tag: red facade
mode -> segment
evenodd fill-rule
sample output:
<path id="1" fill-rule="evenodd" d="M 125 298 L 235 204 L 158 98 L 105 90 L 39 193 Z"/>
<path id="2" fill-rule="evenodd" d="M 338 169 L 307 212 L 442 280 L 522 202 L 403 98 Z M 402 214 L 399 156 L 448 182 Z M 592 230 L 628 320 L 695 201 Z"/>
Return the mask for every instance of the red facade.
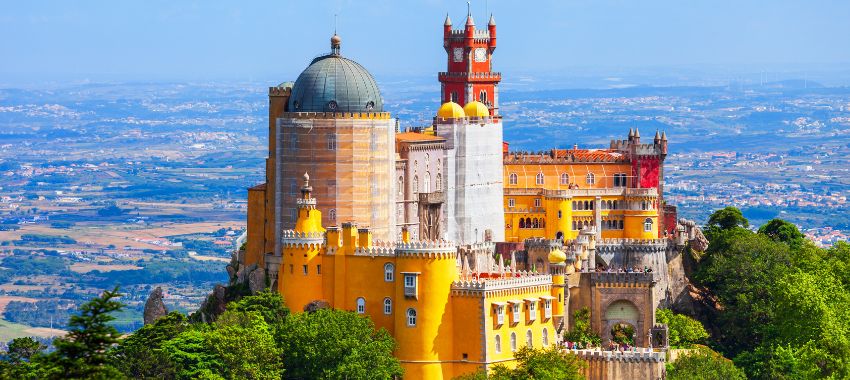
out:
<path id="1" fill-rule="evenodd" d="M 463 30 L 452 30 L 451 20 L 447 17 L 444 26 L 444 47 L 447 53 L 447 71 L 439 73 L 438 78 L 442 85 L 441 102 L 453 101 L 463 106 L 469 102 L 478 100 L 488 106 L 491 115 L 498 115 L 498 85 L 502 74 L 492 71 L 491 57 L 496 47 L 496 29 L 495 20 L 491 17 L 487 29 L 476 29 L 472 16 L 468 15 L 466 23 Z"/>

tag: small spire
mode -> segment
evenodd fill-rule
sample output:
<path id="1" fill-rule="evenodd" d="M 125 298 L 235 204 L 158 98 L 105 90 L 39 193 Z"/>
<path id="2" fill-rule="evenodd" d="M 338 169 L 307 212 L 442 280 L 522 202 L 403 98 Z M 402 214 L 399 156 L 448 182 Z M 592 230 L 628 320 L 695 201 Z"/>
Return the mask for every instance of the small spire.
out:
<path id="1" fill-rule="evenodd" d="M 471 276 L 471 272 L 470 267 L 468 260 L 468 256 L 464 256 L 462 267 L 462 273 L 463 279 L 468 281 L 469 280 Z"/>
<path id="2" fill-rule="evenodd" d="M 452 24 L 452 22 L 450 18 L 448 13 L 447 13 L 444 24 L 444 26 L 451 26 Z"/>
<path id="3" fill-rule="evenodd" d="M 309 183 L 309 178 L 310 180 L 309 174 L 305 172 L 302 178 L 303 178 L 304 184 L 301 189 L 303 195 L 304 193 L 306 197 L 310 197 L 309 196 L 312 191 L 312 188 Z"/>
<path id="4" fill-rule="evenodd" d="M 628 136 L 629 138 L 630 139 L 634 137 L 634 130 L 631 128 L 630 128 Z"/>
<path id="5" fill-rule="evenodd" d="M 667 141 L 666 131 L 662 132 L 661 140 L 663 141 Z"/>
<path id="6" fill-rule="evenodd" d="M 496 24 L 493 14 L 491 13 L 490 19 L 488 25 L 493 26 L 497 25 Z"/>
<path id="7" fill-rule="evenodd" d="M 635 128 L 635 132 L 634 137 L 636 138 L 640 138 L 640 136 L 638 128 Z"/>
<path id="8" fill-rule="evenodd" d="M 503 255 L 499 254 L 498 268 L 498 272 L 500 275 L 500 277 L 504 277 L 505 271 L 505 267 Z"/>
<path id="9" fill-rule="evenodd" d="M 340 36 L 335 33 L 334 34 L 331 39 L 331 47 L 332 51 L 331 51 L 333 55 L 340 55 L 340 50 L 341 40 Z"/>
<path id="10" fill-rule="evenodd" d="M 467 19 L 466 26 L 475 26 L 473 18 L 471 14 L 471 8 L 470 1 L 467 1 L 468 9 L 468 14 Z"/>
<path id="11" fill-rule="evenodd" d="M 656 129 L 656 131 L 654 139 L 656 142 L 660 140 L 660 133 L 658 129 Z"/>
<path id="12" fill-rule="evenodd" d="M 511 254 L 511 261 L 510 265 L 511 273 L 513 276 L 516 272 L 516 260 L 515 251 L 512 251 Z"/>

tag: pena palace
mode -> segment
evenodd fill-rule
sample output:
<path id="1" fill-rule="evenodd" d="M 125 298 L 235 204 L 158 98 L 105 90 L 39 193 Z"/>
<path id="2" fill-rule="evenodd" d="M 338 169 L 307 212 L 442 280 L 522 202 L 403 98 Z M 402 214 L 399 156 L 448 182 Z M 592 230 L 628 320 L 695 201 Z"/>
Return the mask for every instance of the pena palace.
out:
<path id="1" fill-rule="evenodd" d="M 497 46 L 497 26 L 492 14 L 484 28 L 477 27 L 470 13 L 458 30 L 447 15 L 442 28 L 447 70 L 439 73 L 441 104 L 431 124 L 402 131 L 393 115 L 385 109 L 377 81 L 363 66 L 341 54 L 342 39 L 334 33 L 329 53 L 313 59 L 295 81 L 269 88 L 268 151 L 265 182 L 249 189 L 247 241 L 238 254 L 238 264 L 262 269 L 271 288 L 279 292 L 292 312 L 301 312 L 317 302 L 368 316 L 378 328 L 386 329 L 398 342 L 395 354 L 404 367 L 406 379 L 446 379 L 481 370 L 488 371 L 494 364 L 515 365 L 514 352 L 524 346 L 539 348 L 559 344 L 572 322 L 572 312 L 587 307 L 591 312 L 591 328 L 608 342 L 616 325 L 633 327 L 635 345 L 648 349 L 635 360 L 662 362 L 649 348 L 663 345 L 664 330 L 655 325 L 655 308 L 669 306 L 685 288 L 669 265 L 680 258 L 682 249 L 700 233 L 692 223 L 677 220 L 675 207 L 664 203 L 664 162 L 668 149 L 667 135 L 659 132 L 645 139 L 635 127 L 603 149 L 551 149 L 539 152 L 515 151 L 504 138 L 499 93 L 500 73 L 493 70 L 492 58 Z"/>

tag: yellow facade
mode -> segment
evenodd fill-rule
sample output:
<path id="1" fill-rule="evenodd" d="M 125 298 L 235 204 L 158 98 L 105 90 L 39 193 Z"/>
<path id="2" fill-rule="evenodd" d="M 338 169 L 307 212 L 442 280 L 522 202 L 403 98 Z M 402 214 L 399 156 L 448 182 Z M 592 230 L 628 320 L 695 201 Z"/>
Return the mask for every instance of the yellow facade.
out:
<path id="1" fill-rule="evenodd" d="M 333 308 L 352 311 L 369 317 L 377 327 L 386 329 L 398 342 L 396 353 L 405 370 L 405 379 L 445 379 L 487 368 L 498 363 L 514 366 L 513 351 L 528 344 L 530 335 L 532 347 L 556 344 L 555 312 L 563 308 L 555 302 L 558 292 L 552 285 L 552 276 L 526 273 L 459 273 L 457 247 L 448 242 L 410 242 L 409 234 L 403 233 L 403 241 L 392 245 L 373 241 L 371 231 L 351 223 L 325 229 L 309 184 L 305 183 L 298 201 L 298 217 L 294 230 L 282 232 L 282 259 L 279 271 L 279 290 L 291 310 L 296 313 L 315 300 L 326 300 Z M 517 318 L 509 311 L 517 307 Z M 515 336 L 515 344 L 511 345 L 511 336 Z"/>
<path id="2" fill-rule="evenodd" d="M 630 177 L 631 167 L 628 162 L 589 163 L 585 162 L 565 162 L 544 154 L 536 154 L 529 157 L 517 157 L 507 154 L 504 166 L 504 186 L 505 230 L 506 242 L 521 242 L 529 238 L 540 237 L 550 239 L 562 238 L 566 240 L 574 240 L 585 226 L 595 227 L 602 239 L 653 239 L 658 237 L 659 212 L 658 191 L 654 188 L 635 188 L 627 186 L 635 179 Z M 587 150 L 570 153 L 575 156 L 583 153 L 590 156 L 606 154 Z"/>

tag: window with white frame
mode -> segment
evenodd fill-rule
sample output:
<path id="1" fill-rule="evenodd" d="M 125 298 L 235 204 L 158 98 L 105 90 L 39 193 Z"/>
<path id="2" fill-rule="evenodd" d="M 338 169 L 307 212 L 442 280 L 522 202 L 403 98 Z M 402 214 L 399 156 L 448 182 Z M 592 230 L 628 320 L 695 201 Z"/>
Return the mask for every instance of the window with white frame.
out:
<path id="1" fill-rule="evenodd" d="M 549 346 L 548 337 L 548 329 L 546 328 L 545 327 L 542 331 L 542 343 L 543 347 L 547 347 Z"/>
<path id="2" fill-rule="evenodd" d="M 536 184 L 539 185 L 543 185 L 544 183 L 544 174 L 541 172 L 536 175 Z"/>
<path id="3" fill-rule="evenodd" d="M 391 263 L 386 263 L 384 266 L 384 275 L 385 275 L 384 279 L 386 282 L 390 282 L 394 281 L 394 265 Z"/>
<path id="4" fill-rule="evenodd" d="M 653 223 L 652 219 L 650 218 L 646 218 L 644 222 L 644 231 L 646 232 L 650 232 L 652 231 Z"/>
<path id="5" fill-rule="evenodd" d="M 392 300 L 388 297 L 384 299 L 384 313 L 385 315 L 389 315 L 392 314 Z"/>
<path id="6" fill-rule="evenodd" d="M 517 185 L 518 181 L 518 175 L 515 173 L 511 173 L 509 176 L 509 184 L 512 185 Z"/>
<path id="7" fill-rule="evenodd" d="M 495 337 L 495 349 L 496 353 L 501 353 L 501 339 L 500 335 L 497 334 Z"/>
<path id="8" fill-rule="evenodd" d="M 569 183 L 569 175 L 566 173 L 562 173 L 560 176 L 560 185 L 568 185 Z"/>
<path id="9" fill-rule="evenodd" d="M 407 326 L 410 327 L 414 327 L 416 326 L 417 318 L 417 313 L 415 309 L 410 307 L 407 311 Z"/>
<path id="10" fill-rule="evenodd" d="M 442 177 L 440 173 L 437 173 L 436 176 L 435 190 L 438 192 L 442 192 Z"/>
<path id="11" fill-rule="evenodd" d="M 535 198 L 534 201 L 534 206 L 537 207 L 541 207 L 541 199 L 539 198 Z"/>
<path id="12" fill-rule="evenodd" d="M 426 172 L 425 175 L 423 184 L 424 192 L 426 193 L 430 193 L 431 191 L 431 177 L 430 172 Z"/>
<path id="13" fill-rule="evenodd" d="M 529 321 L 530 320 L 535 320 L 536 318 L 536 301 L 530 301 L 532 302 L 528 302 Z"/>
<path id="14" fill-rule="evenodd" d="M 520 310 L 521 304 L 517 303 L 515 303 L 511 305 L 512 315 L 512 322 L 517 324 L 520 320 Z"/>
<path id="15" fill-rule="evenodd" d="M 418 297 L 417 280 L 417 274 L 413 273 L 403 273 L 404 283 L 404 295 L 407 297 Z"/>
<path id="16" fill-rule="evenodd" d="M 308 275 L 308 266 L 306 265 L 302 265 L 302 269 L 303 275 Z"/>
<path id="17" fill-rule="evenodd" d="M 527 346 L 529 348 L 533 348 L 533 334 L 531 330 L 529 329 L 526 334 Z"/>
<path id="18" fill-rule="evenodd" d="M 356 310 L 358 314 L 364 314 L 365 312 L 365 305 L 366 307 L 365 299 L 362 297 L 356 299 Z"/>
<path id="19" fill-rule="evenodd" d="M 509 198 L 508 201 L 508 207 L 512 207 L 511 208 L 515 207 L 515 199 L 511 198 Z"/>
<path id="20" fill-rule="evenodd" d="M 592 173 L 587 173 L 586 178 L 586 184 L 589 185 L 594 185 L 595 183 L 595 175 Z"/>
<path id="21" fill-rule="evenodd" d="M 330 209 L 329 216 L 330 220 L 335 221 L 336 219 L 336 210 L 334 209 Z"/>
<path id="22" fill-rule="evenodd" d="M 496 319 L 497 325 L 501 325 L 504 324 L 504 305 L 496 305 L 495 307 Z"/>
<path id="23" fill-rule="evenodd" d="M 412 188 L 413 186 L 412 190 L 414 194 L 418 194 L 419 190 L 419 183 L 418 176 L 415 175 L 413 179 Z"/>
<path id="24" fill-rule="evenodd" d="M 516 334 L 515 332 L 512 332 L 510 338 L 510 342 L 511 350 L 512 352 L 516 352 L 517 349 Z"/>
<path id="25" fill-rule="evenodd" d="M 552 314 L 552 302 L 550 299 L 546 299 L 545 301 L 544 299 L 544 317 L 547 319 L 551 318 Z"/>

